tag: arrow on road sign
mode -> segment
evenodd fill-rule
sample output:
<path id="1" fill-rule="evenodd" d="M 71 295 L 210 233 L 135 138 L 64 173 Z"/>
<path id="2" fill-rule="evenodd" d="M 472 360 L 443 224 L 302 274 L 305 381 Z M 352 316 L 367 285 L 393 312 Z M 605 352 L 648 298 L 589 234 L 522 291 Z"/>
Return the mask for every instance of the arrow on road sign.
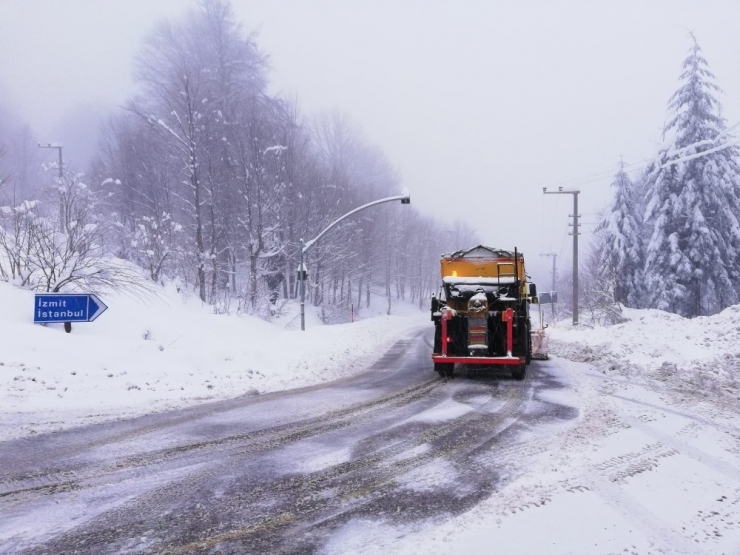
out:
<path id="1" fill-rule="evenodd" d="M 92 294 L 89 297 L 89 304 L 88 321 L 92 322 L 99 316 L 108 309 L 108 306 L 103 303 L 96 295 Z"/>
<path id="2" fill-rule="evenodd" d="M 92 322 L 108 308 L 95 294 L 57 293 L 39 293 L 35 295 L 34 314 L 34 323 Z"/>

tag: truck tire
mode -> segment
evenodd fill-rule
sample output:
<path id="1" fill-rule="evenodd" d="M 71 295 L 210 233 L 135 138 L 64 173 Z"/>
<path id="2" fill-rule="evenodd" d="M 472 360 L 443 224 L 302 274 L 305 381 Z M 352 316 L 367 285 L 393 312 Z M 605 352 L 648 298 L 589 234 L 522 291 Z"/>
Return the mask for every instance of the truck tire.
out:
<path id="1" fill-rule="evenodd" d="M 526 374 L 526 364 L 521 364 L 517 366 L 516 366 L 514 370 L 512 370 L 512 377 L 516 380 L 520 380 L 520 381 L 524 379 Z"/>
<path id="2" fill-rule="evenodd" d="M 454 363 L 434 363 L 435 371 L 439 373 L 440 377 L 444 377 L 451 378 L 453 374 L 454 368 Z"/>
<path id="3" fill-rule="evenodd" d="M 441 348 L 442 341 L 441 340 L 441 325 L 439 322 L 435 322 L 434 344 L 433 349 L 433 353 L 441 353 L 442 349 Z"/>

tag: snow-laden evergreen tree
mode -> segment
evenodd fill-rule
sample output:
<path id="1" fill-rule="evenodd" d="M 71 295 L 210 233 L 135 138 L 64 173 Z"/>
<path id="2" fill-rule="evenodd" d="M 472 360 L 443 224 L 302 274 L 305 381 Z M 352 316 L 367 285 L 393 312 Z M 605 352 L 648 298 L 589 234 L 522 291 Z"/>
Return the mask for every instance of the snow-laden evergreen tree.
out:
<path id="1" fill-rule="evenodd" d="M 669 140 L 649 169 L 646 176 L 647 202 L 645 218 L 653 230 L 646 251 L 647 296 L 650 306 L 690 317 L 716 312 L 736 302 L 740 291 L 740 227 L 737 222 L 740 212 L 738 148 L 732 146 L 717 150 L 734 139 L 726 133 L 726 126 L 716 94 L 720 91 L 696 40 L 692 35 L 693 44 L 683 64 L 679 88 L 669 102 L 670 116 L 663 132 Z"/>
<path id="2" fill-rule="evenodd" d="M 612 183 L 614 190 L 614 197 L 597 228 L 602 244 L 600 251 L 600 262 L 605 272 L 613 282 L 614 296 L 613 300 L 629 307 L 639 307 L 641 298 L 643 266 L 644 262 L 643 241 L 641 236 L 642 216 L 635 186 L 624 168 L 624 164 L 620 162 L 620 167 Z"/>

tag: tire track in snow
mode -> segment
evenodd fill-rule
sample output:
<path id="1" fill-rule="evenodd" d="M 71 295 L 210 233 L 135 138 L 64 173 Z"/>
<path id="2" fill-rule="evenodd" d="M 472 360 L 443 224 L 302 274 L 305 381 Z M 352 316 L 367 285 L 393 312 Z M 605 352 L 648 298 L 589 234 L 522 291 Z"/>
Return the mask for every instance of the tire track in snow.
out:
<path id="1" fill-rule="evenodd" d="M 112 476 L 90 478 L 92 482 L 136 479 L 138 473 L 151 473 L 155 464 L 201 465 L 187 476 L 154 488 L 116 508 L 106 511 L 80 527 L 71 530 L 30 551 L 80 550 L 92 553 L 111 549 L 111 543 L 121 546 L 156 529 L 168 530 L 167 523 L 176 525 L 168 536 L 146 547 L 146 551 L 160 551 L 176 538 L 168 547 L 176 552 L 204 549 L 224 541 L 253 542 L 275 539 L 274 534 L 288 532 L 286 536 L 319 526 L 329 526 L 349 511 L 360 510 L 369 504 L 393 502 L 399 478 L 439 458 L 463 464 L 475 464 L 480 447 L 516 421 L 516 413 L 531 396 L 533 373 L 529 372 L 525 382 L 497 382 L 503 395 L 491 395 L 467 413 L 447 423 L 433 426 L 419 434 L 413 432 L 403 439 L 345 463 L 309 474 L 250 484 L 244 471 L 255 457 L 315 436 L 370 421 L 383 411 L 394 410 L 437 394 L 455 385 L 435 377 L 407 388 L 405 398 L 400 391 L 371 401 L 378 406 L 357 410 L 369 402 L 352 405 L 339 420 L 332 420 L 341 411 L 334 411 L 321 417 L 288 424 L 279 433 L 271 427 L 261 439 L 242 434 L 207 443 L 199 442 L 181 446 L 182 452 L 170 449 L 131 458 L 125 462 L 141 462 L 141 467 L 128 466 Z M 224 527 L 198 524 L 190 530 L 186 524 L 192 512 L 213 519 L 219 506 L 182 512 L 178 508 L 199 497 L 199 492 L 221 487 L 219 480 L 224 475 L 229 486 L 239 486 L 240 499 L 254 505 L 245 510 L 250 516 L 243 521 L 226 522 Z M 388 463 L 390 459 L 427 444 L 434 448 Z M 289 504 L 271 505 L 271 492 L 289 498 Z M 387 353 L 377 364 L 396 362 L 399 356 Z M 207 534 L 195 542 L 206 542 L 202 548 L 186 542 L 199 534 Z M 396 343 L 400 351 L 406 351 L 414 339 Z M 180 515 L 176 521 L 162 519 L 173 510 Z M 245 484 L 233 482 L 240 474 L 244 475 Z M 422 358 L 417 356 L 411 364 L 418 367 Z M 509 451 L 505 447 L 498 455 L 504 458 Z M 124 536 L 120 543 L 115 531 Z M 475 429 L 475 434 L 459 433 Z M 220 494 L 212 499 L 218 505 Z M 387 398 L 397 398 L 394 405 Z M 152 454 L 164 459 L 151 459 Z M 81 471 L 75 470 L 78 479 Z"/>
<path id="2" fill-rule="evenodd" d="M 695 415 L 682 411 L 677 410 L 666 406 L 658 405 L 645 401 L 635 399 L 616 394 L 611 394 L 610 396 L 627 402 L 644 406 L 660 411 L 665 412 L 704 424 L 710 427 L 731 433 L 736 434 L 740 433 L 740 427 L 729 426 Z"/>
<path id="3" fill-rule="evenodd" d="M 186 465 L 199 464 L 212 458 L 214 450 L 236 447 L 239 455 L 273 449 L 287 443 L 300 440 L 355 423 L 362 419 L 371 418 L 375 412 L 406 405 L 426 396 L 442 385 L 438 378 L 432 378 L 398 392 L 328 413 L 323 416 L 249 433 L 229 436 L 215 440 L 191 443 L 132 457 L 109 464 L 79 469 L 71 469 L 35 475 L 14 477 L 0 482 L 0 498 L 21 493 L 52 493 L 82 486 L 83 482 L 119 473 L 124 477 L 134 469 L 175 462 L 179 458 L 190 457 Z"/>
<path id="4" fill-rule="evenodd" d="M 715 472 L 719 473 L 737 482 L 740 482 L 740 468 L 715 457 L 698 448 L 694 447 L 672 435 L 659 431 L 655 427 L 645 424 L 638 419 L 625 416 L 625 418 L 634 428 L 668 446 L 674 451 L 690 458 L 709 468 Z"/>
<path id="5" fill-rule="evenodd" d="M 450 438 L 451 443 L 446 450 L 431 449 L 410 457 L 387 464 L 389 460 L 417 446 L 432 443 L 467 425 L 472 425 L 484 435 L 501 433 L 501 426 L 530 398 L 532 377 L 529 372 L 524 382 L 516 382 L 517 387 L 510 388 L 503 406 L 493 414 L 485 410 L 487 406 L 500 399 L 492 397 L 478 408 L 437 428 L 432 428 L 416 436 L 355 460 L 306 476 L 296 476 L 271 487 L 269 494 L 284 493 L 291 490 L 303 494 L 292 502 L 290 511 L 266 516 L 257 522 L 242 528 L 221 533 L 186 544 L 161 548 L 163 553 L 174 555 L 209 549 L 224 542 L 248 540 L 253 535 L 305 520 L 318 512 L 335 511 L 335 516 L 321 518 L 311 523 L 305 523 L 286 538 L 305 533 L 307 527 L 320 526 L 330 526 L 333 522 L 347 519 L 346 515 L 359 507 L 393 494 L 382 490 L 396 483 L 399 477 L 438 458 L 453 459 L 458 455 L 466 455 L 482 442 L 479 436 L 460 441 L 458 437 Z M 332 482 L 350 474 L 355 476 L 349 489 L 335 492 L 330 499 L 317 499 L 321 492 L 331 488 Z M 295 546 L 290 545 L 274 553 L 294 553 Z M 248 497 L 253 500 L 255 494 L 267 492 L 249 492 Z"/>
<path id="6" fill-rule="evenodd" d="M 658 551 L 674 553 L 712 553 L 715 546 L 699 544 L 712 536 L 696 519 L 678 524 L 665 520 L 622 487 L 630 479 L 645 472 L 660 472 L 659 465 L 669 457 L 684 455 L 700 463 L 715 473 L 730 478 L 735 488 L 740 480 L 740 469 L 682 441 L 678 436 L 692 430 L 700 424 L 731 434 L 737 432 L 736 428 L 670 407 L 631 398 L 617 392 L 614 387 L 596 387 L 600 398 L 623 404 L 622 410 L 615 411 L 616 405 L 609 409 L 617 418 L 622 429 L 629 428 L 641 433 L 653 441 L 639 450 L 621 454 L 597 464 L 586 464 L 582 470 L 582 482 L 591 491 L 616 510 L 638 530 L 653 542 Z M 657 427 L 661 421 L 650 414 L 631 416 L 623 409 L 628 404 L 651 409 L 658 413 L 671 414 L 689 420 L 690 426 L 679 429 L 674 435 L 660 431 Z M 604 383 L 637 387 L 665 395 L 686 395 L 682 392 L 656 385 L 633 384 L 620 379 L 588 373 L 588 377 L 597 378 Z M 730 499 L 718 499 L 713 510 L 700 512 L 702 522 L 723 514 L 718 510 L 740 502 L 737 496 L 730 495 Z M 606 414 L 602 407 L 598 407 L 591 413 L 601 421 Z M 598 427 L 594 422 L 593 430 L 581 436 L 587 441 Z M 732 526 L 719 518 L 715 518 L 725 526 Z M 694 523 L 698 525 L 696 530 L 689 530 Z M 605 419 L 600 426 L 609 427 Z M 738 415 L 736 407 L 732 415 Z"/>
<path id="7" fill-rule="evenodd" d="M 678 451 L 666 446 L 661 442 L 645 445 L 641 450 L 627 453 L 613 457 L 602 462 L 591 466 L 612 482 L 622 482 L 626 479 L 641 473 L 649 471 L 658 467 L 661 459 L 678 454 Z"/>
<path id="8" fill-rule="evenodd" d="M 315 525 L 305 520 L 316 519 L 320 522 L 331 523 L 322 514 L 333 511 L 342 514 L 387 496 L 380 490 L 391 487 L 398 476 L 427 463 L 436 456 L 453 457 L 459 452 L 470 448 L 473 442 L 465 442 L 455 433 L 462 423 L 470 423 L 475 428 L 487 423 L 493 433 L 526 401 L 532 379 L 531 374 L 525 382 L 517 382 L 504 390 L 505 398 L 490 396 L 487 401 L 474 410 L 441 426 L 432 427 L 422 435 L 416 435 L 348 463 L 303 476 L 292 476 L 275 482 L 250 484 L 248 489 L 240 491 L 240 497 L 262 513 L 248 520 L 248 525 L 230 530 L 221 530 L 189 544 L 156 547 L 159 552 L 178 553 L 204 549 L 226 541 L 260 542 L 290 524 L 308 526 Z M 107 512 L 98 519 L 98 524 L 65 534 L 47 545 L 60 549 L 81 545 L 79 540 L 86 540 L 85 548 L 90 549 L 99 539 L 99 528 L 110 529 L 134 514 L 146 522 L 143 529 L 130 533 L 144 535 L 149 528 L 156 527 L 164 506 L 178 498 L 188 498 L 188 493 L 207 486 L 208 481 L 231 473 L 248 454 L 244 452 L 242 457 L 235 455 L 217 466 L 194 473 L 186 479 L 155 490 L 120 508 Z M 447 452 L 425 453 L 380 467 L 382 462 L 417 445 L 440 440 L 446 433 L 451 444 Z M 278 507 L 270 507 L 269 503 L 274 496 L 283 494 L 291 499 Z M 490 404 L 504 401 L 503 407 L 493 414 L 487 410 Z M 445 381 L 434 377 L 435 384 L 446 385 Z"/>
<path id="9" fill-rule="evenodd" d="M 436 378 L 431 378 L 401 390 L 330 412 L 320 416 L 252 432 L 224 437 L 209 441 L 191 443 L 131 457 L 109 464 L 95 465 L 80 469 L 78 464 L 66 469 L 54 471 L 43 470 L 35 472 L 4 476 L 0 484 L 0 497 L 26 492 L 52 493 L 56 491 L 64 491 L 72 487 L 79 487 L 79 482 L 139 467 L 150 466 L 172 461 L 178 457 L 214 448 L 220 448 L 272 435 L 277 437 L 266 440 L 270 447 L 275 442 L 286 441 L 285 436 L 295 435 L 301 440 L 307 431 L 322 433 L 338 421 L 360 416 L 369 417 L 371 412 L 390 407 L 402 406 L 424 396 L 441 385 Z M 111 436 L 63 451 L 65 455 L 83 450 L 85 446 L 94 447 L 117 441 L 128 441 L 135 437 L 235 409 L 231 406 L 173 419 L 159 425 L 148 425 L 136 430 Z M 373 368 L 382 367 L 404 353 L 407 346 L 413 338 L 400 340 L 376 362 Z M 335 383 L 304 388 L 298 392 L 318 389 L 337 384 Z M 209 458 L 209 453 L 200 458 Z"/>

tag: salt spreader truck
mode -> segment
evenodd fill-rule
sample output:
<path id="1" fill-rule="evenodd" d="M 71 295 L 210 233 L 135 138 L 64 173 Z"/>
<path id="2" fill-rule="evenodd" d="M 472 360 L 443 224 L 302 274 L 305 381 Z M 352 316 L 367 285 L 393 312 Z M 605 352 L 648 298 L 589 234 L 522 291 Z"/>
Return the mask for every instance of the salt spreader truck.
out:
<path id="1" fill-rule="evenodd" d="M 516 249 L 512 252 L 479 245 L 473 248 L 443 255 L 441 259 L 442 296 L 432 298 L 431 314 L 436 329 L 432 357 L 435 369 L 441 376 L 452 377 L 455 364 L 500 365 L 510 368 L 514 379 L 523 379 L 532 357 L 531 325 L 529 315 L 529 302 L 536 302 L 536 286 L 527 282 L 523 256 Z"/>

